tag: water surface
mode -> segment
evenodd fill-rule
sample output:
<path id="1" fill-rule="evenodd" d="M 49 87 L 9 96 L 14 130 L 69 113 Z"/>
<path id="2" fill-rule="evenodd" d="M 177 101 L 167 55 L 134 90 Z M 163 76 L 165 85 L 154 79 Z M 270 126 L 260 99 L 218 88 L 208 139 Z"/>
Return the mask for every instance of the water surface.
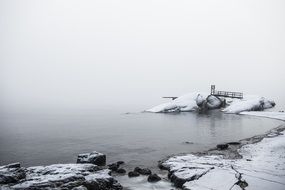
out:
<path id="1" fill-rule="evenodd" d="M 189 113 L 169 114 L 139 113 L 135 113 L 125 114 L 121 112 L 106 112 L 100 111 L 81 111 L 70 113 L 2 113 L 0 119 L 0 165 L 7 164 L 13 162 L 20 162 L 25 166 L 59 163 L 72 163 L 76 161 L 77 154 L 95 150 L 106 154 L 109 162 L 121 160 L 127 162 L 127 169 L 138 165 L 155 168 L 158 160 L 172 154 L 187 152 L 207 150 L 219 143 L 235 141 L 255 135 L 263 133 L 281 124 L 281 121 L 255 117 L 226 114 L 215 111 L 204 114 Z"/>

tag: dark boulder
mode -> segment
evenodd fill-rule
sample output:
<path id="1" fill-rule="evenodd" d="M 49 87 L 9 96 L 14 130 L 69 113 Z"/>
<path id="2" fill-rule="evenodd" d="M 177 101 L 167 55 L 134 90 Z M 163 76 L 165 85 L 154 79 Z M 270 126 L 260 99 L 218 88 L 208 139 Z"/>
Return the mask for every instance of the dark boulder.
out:
<path id="1" fill-rule="evenodd" d="M 104 154 L 94 151 L 90 153 L 79 154 L 77 159 L 77 163 L 89 163 L 94 164 L 100 166 L 105 166 L 106 164 L 106 155 L 104 155 Z"/>
<path id="2" fill-rule="evenodd" d="M 157 182 L 161 180 L 161 176 L 160 178 L 157 174 L 152 174 L 150 175 L 149 175 L 147 180 L 149 181 L 147 182 Z"/>
<path id="3" fill-rule="evenodd" d="M 218 144 L 217 147 L 219 150 L 224 150 L 228 148 L 230 146 L 227 144 Z"/>
<path id="4" fill-rule="evenodd" d="M 119 161 L 118 160 L 117 165 L 121 166 L 119 165 L 125 164 L 125 162 L 123 161 Z"/>
<path id="5" fill-rule="evenodd" d="M 138 172 L 134 171 L 130 171 L 128 174 L 129 177 L 138 177 L 140 174 Z"/>
<path id="6" fill-rule="evenodd" d="M 121 174 L 125 174 L 126 172 L 126 170 L 122 168 L 121 168 L 116 171 L 116 172 Z"/>
<path id="7" fill-rule="evenodd" d="M 116 163 L 112 163 L 114 164 L 109 164 L 108 166 L 108 170 L 109 169 L 112 171 L 117 171 L 119 169 L 119 165 Z"/>

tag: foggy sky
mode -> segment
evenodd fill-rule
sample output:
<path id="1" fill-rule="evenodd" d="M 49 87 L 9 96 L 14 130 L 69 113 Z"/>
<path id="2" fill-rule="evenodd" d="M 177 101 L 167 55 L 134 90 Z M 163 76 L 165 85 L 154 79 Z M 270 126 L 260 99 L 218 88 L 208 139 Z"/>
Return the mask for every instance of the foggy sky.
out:
<path id="1" fill-rule="evenodd" d="M 3 109 L 42 108 L 84 108 L 122 106 L 137 106 L 141 109 L 145 109 L 162 102 L 161 96 L 177 96 L 188 92 L 199 91 L 210 91 L 210 84 L 216 84 L 219 90 L 241 91 L 248 94 L 256 94 L 275 99 L 278 104 L 285 108 L 285 90 L 284 86 L 285 76 L 285 0 L 246 0 L 232 1 L 228 0 L 218 1 L 169 1 L 165 0 L 153 1 L 148 0 L 138 1 L 133 0 L 123 1 L 111 0 L 97 1 L 79 1 L 67 0 L 29 1 L 0 0 L 0 105 Z"/>

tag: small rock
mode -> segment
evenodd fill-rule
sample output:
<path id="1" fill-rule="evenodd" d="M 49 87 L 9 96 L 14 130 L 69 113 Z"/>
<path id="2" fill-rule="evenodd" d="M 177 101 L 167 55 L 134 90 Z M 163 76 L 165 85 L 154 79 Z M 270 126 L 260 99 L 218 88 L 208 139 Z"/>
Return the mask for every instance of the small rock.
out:
<path id="1" fill-rule="evenodd" d="M 135 171 L 142 175 L 150 175 L 152 173 L 150 169 L 146 168 L 143 168 L 137 167 L 133 170 Z"/>
<path id="2" fill-rule="evenodd" d="M 130 171 L 128 174 L 129 177 L 138 177 L 140 174 L 138 172 L 134 171 Z"/>
<path id="3" fill-rule="evenodd" d="M 152 175 L 149 175 L 147 180 L 149 181 L 147 182 L 157 182 L 161 180 L 161 178 L 156 174 L 151 174 Z"/>
<path id="4" fill-rule="evenodd" d="M 125 174 L 126 172 L 126 170 L 122 168 L 121 168 L 116 171 L 116 172 L 121 174 Z"/>
<path id="5" fill-rule="evenodd" d="M 121 165 L 126 163 L 123 161 L 119 161 L 118 160 L 117 165 Z"/>
<path id="6" fill-rule="evenodd" d="M 230 145 L 240 145 L 242 143 L 238 142 L 230 142 L 226 144 Z"/>
<path id="7" fill-rule="evenodd" d="M 229 145 L 227 144 L 218 144 L 217 147 L 218 149 L 223 150 L 227 149 Z"/>
<path id="8" fill-rule="evenodd" d="M 112 163 L 114 164 L 110 164 L 108 165 L 108 169 L 109 169 L 113 171 L 117 171 L 119 169 L 119 165 L 116 163 Z"/>
<path id="9" fill-rule="evenodd" d="M 186 179 L 180 178 L 176 178 L 173 183 L 174 183 L 174 186 L 180 188 L 182 188 L 183 184 L 186 183 Z"/>
<path id="10" fill-rule="evenodd" d="M 103 154 L 95 151 L 94 151 L 90 153 L 79 154 L 77 159 L 77 163 L 90 163 L 100 166 L 105 166 L 106 162 L 106 155 Z"/>

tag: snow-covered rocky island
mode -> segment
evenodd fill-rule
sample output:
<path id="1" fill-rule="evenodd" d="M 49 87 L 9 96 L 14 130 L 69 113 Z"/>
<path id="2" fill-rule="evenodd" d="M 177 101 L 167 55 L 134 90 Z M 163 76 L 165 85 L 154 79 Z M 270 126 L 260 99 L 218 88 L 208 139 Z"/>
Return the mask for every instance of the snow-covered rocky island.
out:
<path id="1" fill-rule="evenodd" d="M 206 93 L 192 92 L 194 93 L 189 93 L 181 96 L 169 102 L 161 104 L 145 111 L 149 112 L 160 113 L 181 112 L 185 112 L 215 109 L 219 109 L 226 113 L 240 113 L 244 111 L 261 111 L 265 109 L 271 108 L 275 106 L 275 101 L 260 96 L 254 95 L 246 95 L 241 99 L 223 98 L 212 95 L 208 95 Z"/>

